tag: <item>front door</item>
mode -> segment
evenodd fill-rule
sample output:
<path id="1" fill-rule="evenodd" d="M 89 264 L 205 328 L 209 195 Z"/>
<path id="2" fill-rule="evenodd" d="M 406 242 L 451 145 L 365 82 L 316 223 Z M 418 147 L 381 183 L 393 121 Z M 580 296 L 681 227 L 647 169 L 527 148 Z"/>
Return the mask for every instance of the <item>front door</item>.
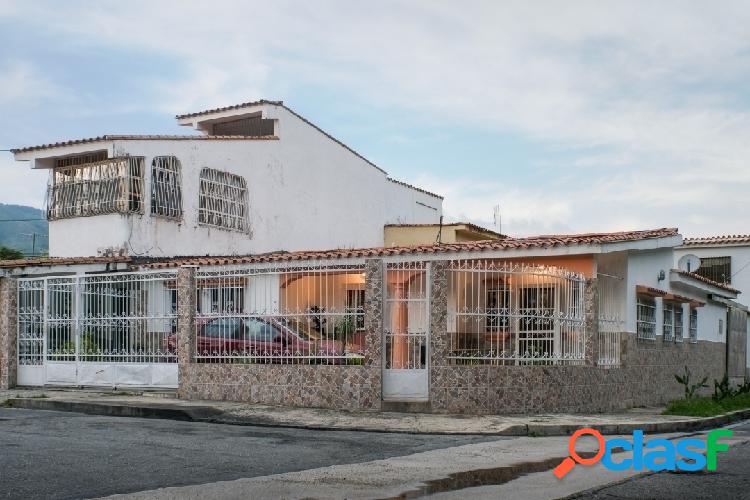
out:
<path id="1" fill-rule="evenodd" d="M 429 350 L 429 321 L 428 280 L 427 263 L 401 263 L 387 265 L 385 279 L 387 287 L 385 306 L 384 330 L 383 399 L 389 401 L 427 401 L 429 397 L 429 372 L 428 368 Z"/>

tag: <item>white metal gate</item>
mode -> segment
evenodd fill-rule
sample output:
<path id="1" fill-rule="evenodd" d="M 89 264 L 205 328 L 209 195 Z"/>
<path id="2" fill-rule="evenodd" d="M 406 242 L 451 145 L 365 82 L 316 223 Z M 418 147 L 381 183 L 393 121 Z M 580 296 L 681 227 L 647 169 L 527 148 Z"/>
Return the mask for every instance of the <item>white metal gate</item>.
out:
<path id="1" fill-rule="evenodd" d="M 18 279 L 18 385 L 38 386 L 43 385 L 124 386 L 177 388 L 177 354 L 169 345 L 176 345 L 177 321 L 176 271 L 159 271 L 155 272 L 122 273 Z"/>
<path id="2" fill-rule="evenodd" d="M 429 323 L 428 264 L 422 262 L 411 263 L 388 264 L 385 277 L 387 292 L 385 300 L 383 392 L 383 399 L 394 401 L 426 401 L 429 397 Z"/>

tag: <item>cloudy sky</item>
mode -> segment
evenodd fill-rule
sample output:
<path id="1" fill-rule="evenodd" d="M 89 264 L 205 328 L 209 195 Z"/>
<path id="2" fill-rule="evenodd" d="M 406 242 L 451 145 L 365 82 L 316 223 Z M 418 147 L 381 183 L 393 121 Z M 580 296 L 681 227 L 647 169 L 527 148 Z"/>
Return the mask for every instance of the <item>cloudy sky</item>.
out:
<path id="1" fill-rule="evenodd" d="M 154 1 L 41 2 L 0 0 L 0 149 L 110 133 L 185 133 L 173 120 L 175 114 L 263 98 L 281 100 L 388 171 L 392 176 L 444 194 L 446 216 L 491 226 L 493 205 L 501 205 L 504 232 L 516 235 L 678 226 L 685 235 L 750 232 L 750 10 L 748 2 L 540 2 L 437 2 L 336 2 Z M 42 206 L 46 175 L 13 162 L 10 153 L 0 152 L 0 202 Z"/>

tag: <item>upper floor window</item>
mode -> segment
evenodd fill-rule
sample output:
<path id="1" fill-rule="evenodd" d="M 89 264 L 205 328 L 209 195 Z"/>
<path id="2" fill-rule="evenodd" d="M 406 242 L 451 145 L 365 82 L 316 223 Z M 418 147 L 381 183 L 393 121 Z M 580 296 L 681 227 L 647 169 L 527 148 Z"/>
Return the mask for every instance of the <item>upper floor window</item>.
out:
<path id="1" fill-rule="evenodd" d="M 719 283 L 731 284 L 731 257 L 726 256 L 724 257 L 716 257 L 702 258 L 700 259 L 701 263 L 699 268 L 695 273 Z"/>
<path id="2" fill-rule="evenodd" d="M 151 167 L 151 214 L 178 219 L 182 217 L 181 186 L 181 166 L 179 160 L 173 156 L 160 156 L 153 159 Z"/>
<path id="3" fill-rule="evenodd" d="M 637 299 L 637 315 L 636 319 L 637 333 L 637 339 L 654 340 L 655 338 L 656 329 L 655 300 L 651 297 L 639 295 Z"/>
<path id="4" fill-rule="evenodd" d="M 199 223 L 244 232 L 249 232 L 248 212 L 248 193 L 244 177 L 213 169 L 203 168 L 200 175 L 199 204 Z"/>
<path id="5" fill-rule="evenodd" d="M 52 172 L 47 192 L 47 216 L 49 220 L 116 213 L 143 213 L 142 197 L 143 185 L 143 158 L 129 156 L 105 159 L 88 155 L 58 160 Z"/>
<path id="6" fill-rule="evenodd" d="M 674 338 L 675 342 L 683 342 L 683 313 L 682 304 L 678 303 L 674 305 L 673 314 L 673 320 Z"/>

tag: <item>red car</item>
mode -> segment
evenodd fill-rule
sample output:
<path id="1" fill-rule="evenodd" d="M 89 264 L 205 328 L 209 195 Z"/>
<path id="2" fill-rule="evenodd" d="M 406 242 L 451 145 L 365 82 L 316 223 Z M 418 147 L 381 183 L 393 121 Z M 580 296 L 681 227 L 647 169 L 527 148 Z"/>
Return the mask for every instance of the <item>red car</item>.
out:
<path id="1" fill-rule="evenodd" d="M 197 354 L 203 357 L 227 357 L 242 356 L 257 357 L 261 361 L 276 362 L 321 361 L 338 364 L 345 362 L 345 350 L 341 341 L 314 339 L 295 322 L 272 317 L 236 317 L 198 320 Z M 176 334 L 165 338 L 165 346 L 169 352 L 176 352 L 177 340 Z"/>

